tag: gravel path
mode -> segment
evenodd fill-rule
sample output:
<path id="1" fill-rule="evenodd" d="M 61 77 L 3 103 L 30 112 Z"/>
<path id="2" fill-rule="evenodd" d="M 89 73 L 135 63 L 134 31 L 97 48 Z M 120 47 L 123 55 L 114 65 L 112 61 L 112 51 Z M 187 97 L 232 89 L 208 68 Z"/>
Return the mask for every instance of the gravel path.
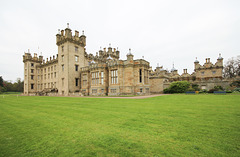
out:
<path id="1" fill-rule="evenodd" d="M 152 95 L 140 96 L 126 97 L 116 97 L 108 96 L 104 97 L 98 96 L 100 97 L 88 96 L 82 96 L 85 98 L 112 98 L 127 99 L 142 99 L 154 97 L 159 96 L 169 95 L 167 94 L 155 94 L 157 95 Z"/>

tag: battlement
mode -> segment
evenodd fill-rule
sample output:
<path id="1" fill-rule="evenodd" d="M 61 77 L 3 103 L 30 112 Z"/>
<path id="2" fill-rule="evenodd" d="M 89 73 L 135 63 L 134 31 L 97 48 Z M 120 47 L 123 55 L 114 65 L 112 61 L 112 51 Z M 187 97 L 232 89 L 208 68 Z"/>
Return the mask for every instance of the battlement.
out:
<path id="1" fill-rule="evenodd" d="M 52 64 L 58 62 L 58 53 L 55 58 L 55 55 L 52 55 L 54 56 L 49 58 L 49 60 L 47 57 L 45 62 L 44 58 L 41 64 L 41 66 L 46 66 L 50 64 Z"/>
<path id="2" fill-rule="evenodd" d="M 64 30 L 59 31 L 61 30 L 59 30 L 58 34 L 56 36 L 56 44 L 59 46 L 64 43 L 68 41 L 74 43 L 83 47 L 87 46 L 86 45 L 86 36 L 84 35 L 84 31 L 82 31 L 82 35 L 80 36 L 79 37 L 79 33 L 76 29 L 75 31 L 75 35 L 72 35 L 72 31 L 69 27 L 69 24 L 68 27 Z"/>
<path id="3" fill-rule="evenodd" d="M 34 53 L 34 56 L 30 55 L 32 54 L 28 52 L 28 53 L 25 52 L 23 56 L 23 62 L 29 61 L 34 62 L 41 63 L 43 60 L 43 56 L 39 56 L 38 58 L 37 53 Z"/>
<path id="4" fill-rule="evenodd" d="M 95 53 L 97 54 L 94 56 L 94 55 L 90 53 L 90 54 L 85 53 L 85 57 L 90 61 L 98 62 L 99 63 L 104 63 L 108 61 L 106 60 L 118 60 L 119 58 L 119 56 L 120 52 L 114 48 L 113 49 L 110 47 L 108 47 L 108 51 L 107 52 L 105 47 L 103 50 L 98 50 L 100 51 Z"/>

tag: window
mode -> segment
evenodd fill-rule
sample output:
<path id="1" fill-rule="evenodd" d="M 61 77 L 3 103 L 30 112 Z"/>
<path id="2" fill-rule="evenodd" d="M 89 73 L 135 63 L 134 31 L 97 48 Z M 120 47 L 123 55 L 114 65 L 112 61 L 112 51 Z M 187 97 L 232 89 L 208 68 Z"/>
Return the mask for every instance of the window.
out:
<path id="1" fill-rule="evenodd" d="M 64 78 L 62 78 L 62 87 L 64 87 Z"/>
<path id="2" fill-rule="evenodd" d="M 46 75 L 45 73 L 44 78 L 46 81 Z"/>
<path id="3" fill-rule="evenodd" d="M 31 75 L 31 79 L 33 80 L 34 79 L 34 75 Z"/>
<path id="4" fill-rule="evenodd" d="M 50 79 L 50 73 L 48 73 L 48 79 Z"/>
<path id="5" fill-rule="evenodd" d="M 213 76 L 215 73 L 216 75 L 216 71 L 212 71 Z"/>
<path id="6" fill-rule="evenodd" d="M 75 49 L 75 52 L 78 52 L 78 47 L 76 45 Z"/>
<path id="7" fill-rule="evenodd" d="M 140 93 L 144 92 L 143 91 L 143 88 L 140 88 Z"/>
<path id="8" fill-rule="evenodd" d="M 75 71 L 78 71 L 78 65 L 75 65 Z"/>
<path id="9" fill-rule="evenodd" d="M 54 78 L 56 78 L 56 72 L 54 72 Z"/>
<path id="10" fill-rule="evenodd" d="M 87 74 L 83 74 L 82 80 L 83 78 L 83 86 L 86 86 L 87 84 Z"/>
<path id="11" fill-rule="evenodd" d="M 139 82 L 142 83 L 142 69 L 139 69 Z"/>
<path id="12" fill-rule="evenodd" d="M 31 69 L 31 73 L 34 73 L 34 69 Z"/>
<path id="13" fill-rule="evenodd" d="M 40 72 L 39 68 L 37 71 L 38 75 Z"/>
<path id="14" fill-rule="evenodd" d="M 101 75 L 101 81 L 100 81 L 103 86 L 104 82 L 103 84 L 104 80 L 103 82 L 104 79 L 104 72 L 102 70 Z"/>
<path id="15" fill-rule="evenodd" d="M 77 78 L 75 78 L 75 86 L 78 86 L 79 82 L 79 79 Z"/>
<path id="16" fill-rule="evenodd" d="M 64 65 L 62 65 L 62 71 L 64 71 Z"/>
<path id="17" fill-rule="evenodd" d="M 53 77 L 53 73 L 51 73 L 51 80 Z"/>
<path id="18" fill-rule="evenodd" d="M 62 46 L 62 52 L 64 52 L 64 46 Z"/>
<path id="19" fill-rule="evenodd" d="M 34 67 L 34 63 L 31 63 L 31 67 Z"/>
<path id="20" fill-rule="evenodd" d="M 46 88 L 46 83 L 44 83 L 44 88 Z"/>
<path id="21" fill-rule="evenodd" d="M 40 75 L 38 75 L 38 81 L 40 79 Z"/>
<path id="22" fill-rule="evenodd" d="M 53 71 L 53 66 L 51 66 L 51 71 Z"/>
<path id="23" fill-rule="evenodd" d="M 56 88 L 56 81 L 54 84 L 54 88 Z"/>
<path id="24" fill-rule="evenodd" d="M 79 58 L 78 56 L 75 56 L 75 62 L 78 62 Z"/>
<path id="25" fill-rule="evenodd" d="M 31 89 L 34 89 L 34 84 L 31 84 Z"/>
<path id="26" fill-rule="evenodd" d="M 50 83 L 48 83 L 48 88 L 50 88 Z"/>
<path id="27" fill-rule="evenodd" d="M 118 70 L 112 70 L 111 73 L 111 83 L 113 84 L 117 84 L 118 82 Z"/>
<path id="28" fill-rule="evenodd" d="M 50 67 L 48 67 L 48 72 L 50 72 Z"/>
<path id="29" fill-rule="evenodd" d="M 116 89 L 111 89 L 111 93 L 116 93 Z"/>
<path id="30" fill-rule="evenodd" d="M 149 93 L 149 88 L 144 89 L 146 90 L 146 93 Z"/>
<path id="31" fill-rule="evenodd" d="M 46 72 L 46 67 L 44 70 L 45 74 Z"/>
<path id="32" fill-rule="evenodd" d="M 201 75 L 204 75 L 204 72 L 201 72 Z"/>
<path id="33" fill-rule="evenodd" d="M 92 84 L 94 85 L 95 84 L 99 84 L 99 72 L 92 72 Z"/>
<path id="34" fill-rule="evenodd" d="M 62 63 L 64 60 L 64 55 L 60 56 L 62 57 Z"/>
<path id="35" fill-rule="evenodd" d="M 54 65 L 54 70 L 56 70 L 56 65 Z"/>
<path id="36" fill-rule="evenodd" d="M 92 89 L 92 93 L 97 93 L 97 89 Z"/>

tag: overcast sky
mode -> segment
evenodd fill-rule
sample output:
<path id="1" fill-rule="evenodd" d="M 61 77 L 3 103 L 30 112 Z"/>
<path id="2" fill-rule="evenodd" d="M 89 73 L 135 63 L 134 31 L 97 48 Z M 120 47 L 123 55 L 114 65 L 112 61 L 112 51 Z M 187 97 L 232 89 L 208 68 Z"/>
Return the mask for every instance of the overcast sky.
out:
<path id="1" fill-rule="evenodd" d="M 10 80 L 15 81 L 18 77 L 23 78 L 23 67 L 22 56 L 29 48 L 31 53 L 38 52 L 38 48 L 45 58 L 57 54 L 57 49 L 55 36 L 59 29 L 65 29 L 69 23 L 72 30 L 84 31 L 87 38 L 87 52 L 95 54 L 101 47 L 108 47 L 110 42 L 112 47 L 119 47 L 121 59 L 125 59 L 130 47 L 134 55 L 134 59 L 139 59 L 143 56 L 150 64 L 154 69 L 158 63 L 166 69 L 171 70 L 173 62 L 181 75 L 184 68 L 187 68 L 189 73 L 193 73 L 195 57 L 197 57 L 201 64 L 205 63 L 205 58 L 210 58 L 214 64 L 220 52 L 225 61 L 230 58 L 240 55 L 240 0 L 67 0 L 63 1 L 59 0 L 42 0 L 38 1 L 30 0 L 1 0 L 0 11 L 0 76 L 3 76 L 4 80 Z"/>

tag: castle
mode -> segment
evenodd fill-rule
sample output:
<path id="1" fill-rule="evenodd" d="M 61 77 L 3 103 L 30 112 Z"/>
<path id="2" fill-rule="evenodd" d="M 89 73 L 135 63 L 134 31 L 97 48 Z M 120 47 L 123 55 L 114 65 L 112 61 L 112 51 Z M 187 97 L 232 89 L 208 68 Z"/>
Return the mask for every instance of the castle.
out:
<path id="1" fill-rule="evenodd" d="M 120 52 L 116 48 L 112 48 L 110 44 L 107 49 L 100 50 L 95 55 L 87 53 L 85 49 L 86 43 L 86 37 L 83 32 L 81 36 L 77 30 L 73 36 L 72 31 L 68 26 L 65 30 L 61 30 L 56 36 L 56 44 L 58 47 L 58 55 L 48 58 L 44 60 L 42 55 L 38 56 L 35 52 L 33 56 L 28 52 L 23 55 L 24 69 L 24 95 L 61 95 L 65 96 L 74 95 L 146 95 L 158 93 L 162 93 L 164 89 L 168 87 L 172 81 L 177 81 L 186 80 L 199 85 L 201 89 L 210 89 L 217 85 L 222 83 L 223 59 L 220 54 L 215 64 L 211 63 L 209 58 L 206 59 L 206 63 L 204 65 L 200 65 L 198 60 L 194 61 L 195 68 L 193 74 L 188 74 L 185 68 L 183 75 L 179 75 L 177 70 L 173 67 L 170 72 L 158 66 L 153 72 L 149 62 L 143 59 L 135 59 L 130 49 L 126 60 L 121 60 L 119 57 Z"/>

